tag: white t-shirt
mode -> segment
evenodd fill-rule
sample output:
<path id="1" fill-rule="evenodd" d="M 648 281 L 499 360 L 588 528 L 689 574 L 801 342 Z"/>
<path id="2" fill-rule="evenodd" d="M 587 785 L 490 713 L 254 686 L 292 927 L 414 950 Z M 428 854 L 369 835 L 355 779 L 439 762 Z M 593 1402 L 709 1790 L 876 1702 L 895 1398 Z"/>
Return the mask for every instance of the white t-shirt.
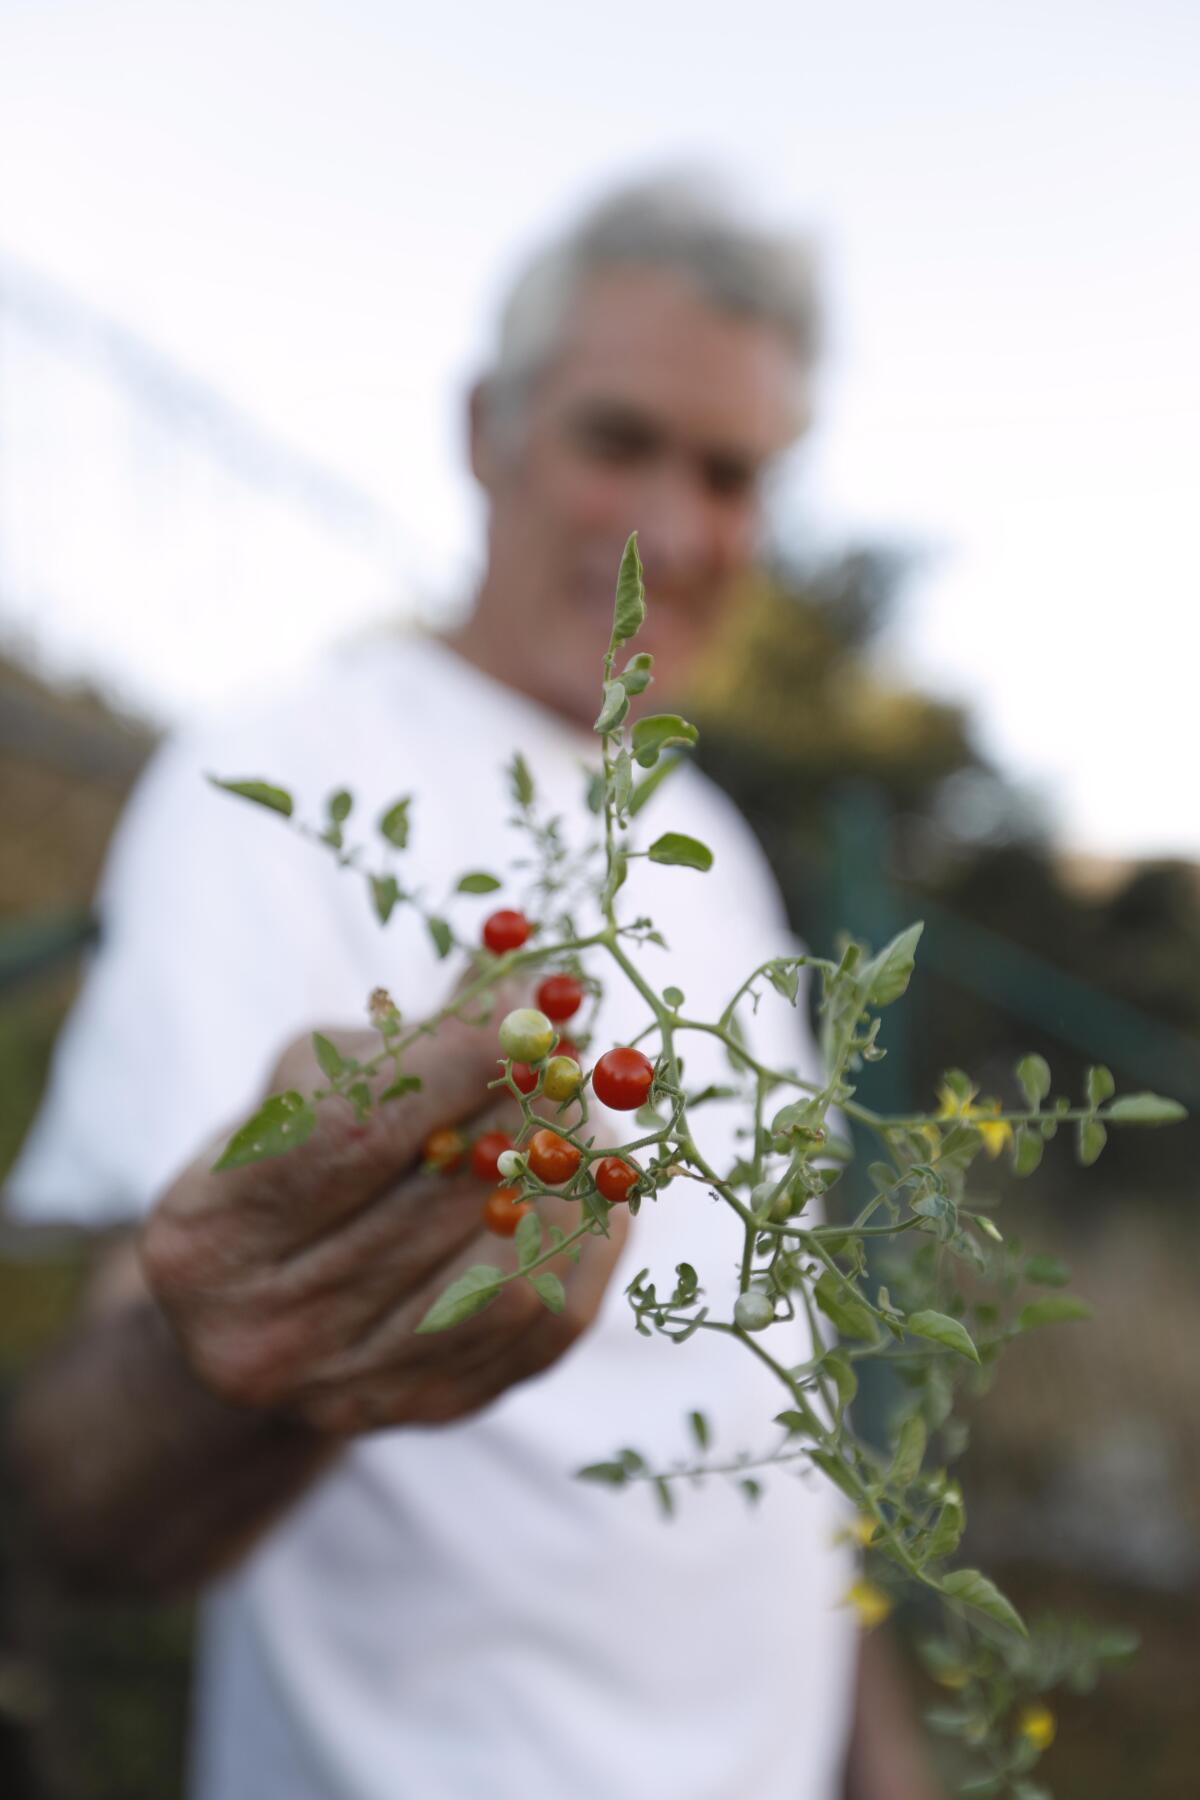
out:
<path id="1" fill-rule="evenodd" d="M 192 1755 L 195 1800 L 784 1800 L 831 1800 L 839 1790 L 855 1654 L 837 1500 L 816 1477 L 771 1471 L 755 1508 L 723 1478 L 679 1490 L 676 1518 L 664 1522 L 648 1486 L 617 1493 L 575 1479 L 574 1470 L 631 1444 L 658 1467 L 691 1456 L 687 1412 L 702 1408 L 724 1457 L 771 1450 L 785 1393 L 735 1339 L 701 1331 L 682 1346 L 636 1334 L 624 1287 L 647 1264 L 663 1292 L 686 1257 L 718 1309 L 731 1305 L 741 1244 L 739 1221 L 696 1184 L 679 1183 L 637 1217 L 595 1324 L 555 1366 L 462 1423 L 364 1435 L 205 1600 Z M 395 637 L 345 653 L 299 691 L 176 738 L 155 756 L 118 827 L 101 892 L 104 939 L 58 1047 L 47 1099 L 8 1186 L 16 1215 L 97 1223 L 138 1215 L 186 1161 L 249 1111 L 284 1041 L 315 1026 L 364 1023 L 368 990 L 383 983 L 410 1019 L 439 1004 L 452 978 L 410 908 L 379 930 L 361 879 L 276 819 L 210 788 L 200 774 L 267 778 L 293 789 L 301 816 L 322 824 L 326 795 L 343 783 L 355 793 L 350 842 L 398 795 L 415 794 L 404 872 L 438 904 L 464 869 L 507 870 L 517 847 L 503 766 L 518 747 L 575 842 L 587 828 L 582 763 L 595 742 L 429 640 Z M 691 767 L 673 775 L 639 819 L 642 842 L 666 828 L 692 832 L 716 854 L 710 874 L 633 861 L 622 916 L 654 916 L 671 946 L 637 952 L 649 975 L 683 988 L 693 1015 L 714 1018 L 755 963 L 791 947 L 777 892 L 751 832 L 724 796 Z M 798 1013 L 769 993 L 747 1031 L 764 1058 L 811 1070 L 815 1053 Z M 633 990 L 611 984 L 595 1042 L 624 1042 L 646 1019 Z M 736 1151 L 735 1114 L 717 1104 L 695 1114 L 699 1142 L 720 1165 Z M 720 1044 L 699 1034 L 684 1043 L 689 1087 L 726 1076 Z M 770 1346 L 786 1364 L 809 1354 L 803 1327 L 773 1327 Z M 464 936 L 506 894 L 453 903 Z"/>

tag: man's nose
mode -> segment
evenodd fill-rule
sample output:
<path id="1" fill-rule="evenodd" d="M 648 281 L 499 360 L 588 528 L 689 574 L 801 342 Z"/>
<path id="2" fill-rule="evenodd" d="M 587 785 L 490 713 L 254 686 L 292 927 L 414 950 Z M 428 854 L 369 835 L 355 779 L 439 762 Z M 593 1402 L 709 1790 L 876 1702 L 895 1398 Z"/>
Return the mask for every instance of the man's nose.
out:
<path id="1" fill-rule="evenodd" d="M 669 587 L 709 569 L 718 551 L 718 535 L 715 530 L 711 507 L 697 479 L 684 471 L 662 471 L 645 498 L 642 523 L 639 530 L 639 546 L 650 587 Z"/>

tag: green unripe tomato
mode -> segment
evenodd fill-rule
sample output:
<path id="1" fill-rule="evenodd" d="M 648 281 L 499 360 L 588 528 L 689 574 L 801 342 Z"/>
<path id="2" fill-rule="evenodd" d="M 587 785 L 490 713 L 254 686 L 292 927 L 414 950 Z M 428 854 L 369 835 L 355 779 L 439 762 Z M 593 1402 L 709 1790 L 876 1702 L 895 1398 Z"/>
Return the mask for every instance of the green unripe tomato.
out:
<path id="1" fill-rule="evenodd" d="M 543 1080 L 543 1093 L 552 1100 L 560 1102 L 568 1100 L 578 1091 L 582 1077 L 580 1065 L 571 1057 L 557 1054 L 547 1063 Z"/>
<path id="2" fill-rule="evenodd" d="M 762 1292 L 752 1290 L 738 1295 L 734 1310 L 734 1322 L 741 1329 L 747 1331 L 759 1331 L 770 1325 L 774 1319 L 774 1307 L 770 1298 Z"/>
<path id="3" fill-rule="evenodd" d="M 526 1166 L 525 1158 L 520 1152 L 511 1149 L 501 1153 L 497 1159 L 497 1172 L 504 1182 L 511 1182 L 522 1175 Z"/>
<path id="4" fill-rule="evenodd" d="M 557 1034 L 550 1021 L 542 1011 L 532 1008 L 518 1008 L 508 1013 L 499 1026 L 499 1042 L 506 1056 L 516 1061 L 532 1064 L 539 1062 L 548 1054 Z"/>

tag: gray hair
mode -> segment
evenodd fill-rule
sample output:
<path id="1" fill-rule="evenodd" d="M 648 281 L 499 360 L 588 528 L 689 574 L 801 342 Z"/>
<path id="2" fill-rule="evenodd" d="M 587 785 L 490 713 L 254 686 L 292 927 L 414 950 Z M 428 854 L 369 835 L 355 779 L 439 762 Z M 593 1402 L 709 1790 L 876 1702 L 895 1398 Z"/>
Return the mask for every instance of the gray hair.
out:
<path id="1" fill-rule="evenodd" d="M 565 234 L 541 248 L 519 274 L 501 311 L 496 356 L 485 386 L 491 423 L 505 436 L 518 424 L 531 388 L 559 349 L 578 293 L 589 278 L 617 267 L 654 267 L 680 274 L 717 310 L 775 327 L 794 353 L 798 376 L 810 370 L 819 349 L 814 251 L 806 240 L 769 230 L 748 218 L 735 204 L 714 195 L 713 184 L 694 177 L 673 177 L 640 183 L 616 192 L 586 212 Z"/>

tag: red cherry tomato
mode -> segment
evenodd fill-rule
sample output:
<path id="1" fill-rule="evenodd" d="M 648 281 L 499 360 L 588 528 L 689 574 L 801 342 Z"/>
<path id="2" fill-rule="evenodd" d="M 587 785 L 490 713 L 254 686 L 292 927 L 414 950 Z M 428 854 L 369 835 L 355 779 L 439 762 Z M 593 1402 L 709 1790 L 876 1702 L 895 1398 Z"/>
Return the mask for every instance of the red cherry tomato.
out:
<path id="1" fill-rule="evenodd" d="M 438 1128 L 431 1132 L 422 1146 L 422 1156 L 425 1163 L 445 1173 L 452 1172 L 463 1163 L 466 1147 L 462 1133 L 449 1128 Z"/>
<path id="2" fill-rule="evenodd" d="M 514 1062 L 511 1067 L 511 1076 L 514 1083 L 522 1094 L 531 1094 L 538 1083 L 538 1073 L 528 1063 Z"/>
<path id="3" fill-rule="evenodd" d="M 568 1180 L 576 1173 L 581 1161 L 580 1150 L 553 1130 L 541 1129 L 534 1133 L 525 1150 L 529 1168 L 534 1175 L 548 1186 L 560 1185 Z"/>
<path id="4" fill-rule="evenodd" d="M 575 1015 L 584 999 L 584 988 L 575 976 L 565 973 L 557 973 L 547 976 L 536 989 L 535 1003 L 553 1022 L 560 1023 Z"/>
<path id="5" fill-rule="evenodd" d="M 529 921 L 521 911 L 513 909 L 500 909 L 490 915 L 485 921 L 482 928 L 482 939 L 487 948 L 498 955 L 520 948 L 528 939 L 532 929 Z"/>
<path id="6" fill-rule="evenodd" d="M 616 1204 L 626 1201 L 632 1188 L 640 1178 L 641 1171 L 633 1164 L 620 1157 L 610 1156 L 601 1159 L 593 1165 L 591 1173 L 598 1191 L 609 1203 Z"/>
<path id="7" fill-rule="evenodd" d="M 497 1160 L 501 1153 L 513 1147 L 513 1137 L 502 1131 L 494 1130 L 483 1133 L 472 1145 L 470 1157 L 472 1172 L 482 1180 L 494 1182 L 499 1179 Z"/>
<path id="8" fill-rule="evenodd" d="M 634 1111 L 645 1103 L 653 1078 L 653 1065 L 643 1053 L 631 1047 L 617 1047 L 603 1054 L 596 1063 L 592 1075 L 592 1086 L 598 1100 L 607 1107 L 620 1111 Z"/>
<path id="9" fill-rule="evenodd" d="M 584 1063 L 584 1055 L 573 1042 L 565 1038 L 561 1038 L 557 1041 L 553 1055 L 568 1057 L 579 1063 L 582 1067 Z"/>
<path id="10" fill-rule="evenodd" d="M 518 1199 L 519 1190 L 512 1187 L 498 1187 L 488 1198 L 483 1207 L 481 1216 L 488 1230 L 499 1236 L 510 1237 L 514 1235 L 522 1217 L 532 1209 L 529 1203 Z"/>

